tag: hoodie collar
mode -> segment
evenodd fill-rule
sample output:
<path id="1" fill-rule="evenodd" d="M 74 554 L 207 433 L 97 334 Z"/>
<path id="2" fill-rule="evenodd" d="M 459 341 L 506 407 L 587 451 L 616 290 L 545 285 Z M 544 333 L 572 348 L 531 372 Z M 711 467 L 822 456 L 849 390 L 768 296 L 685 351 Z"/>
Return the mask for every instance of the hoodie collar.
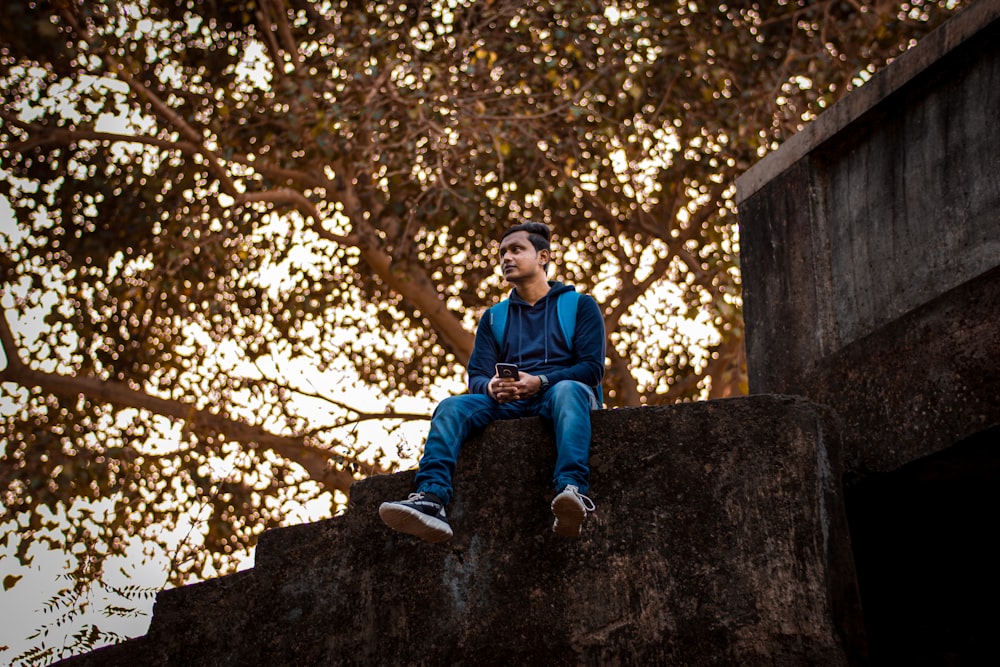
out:
<path id="1" fill-rule="evenodd" d="M 539 300 L 539 303 L 556 296 L 564 292 L 575 289 L 558 281 L 548 281 L 550 288 L 549 292 Z M 525 300 L 518 295 L 516 289 L 511 290 L 509 297 L 510 302 L 525 307 L 532 307 Z"/>

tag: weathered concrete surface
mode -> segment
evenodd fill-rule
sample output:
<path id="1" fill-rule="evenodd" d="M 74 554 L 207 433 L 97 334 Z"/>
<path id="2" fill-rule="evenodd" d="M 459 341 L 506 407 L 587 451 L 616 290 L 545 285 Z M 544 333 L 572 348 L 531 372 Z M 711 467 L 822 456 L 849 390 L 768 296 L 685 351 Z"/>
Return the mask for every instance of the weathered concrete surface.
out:
<path id="1" fill-rule="evenodd" d="M 1000 266 L 1000 29 L 1000 0 L 981 0 L 952 19 L 757 166 L 738 181 L 748 367 L 751 393 L 799 394 L 829 405 L 845 418 L 845 464 L 850 471 L 885 470 L 940 449 L 1000 421 L 997 356 L 1000 322 L 993 309 L 1000 295 L 995 269 Z M 953 308 L 960 299 L 968 311 Z"/>
<path id="2" fill-rule="evenodd" d="M 952 290 L 825 359 L 802 377 L 812 400 L 836 406 L 849 438 L 845 438 L 844 455 L 849 464 L 848 483 L 871 473 L 891 471 L 1000 424 L 1000 267 Z"/>
<path id="3" fill-rule="evenodd" d="M 456 537 L 445 545 L 430 545 L 386 529 L 377 519 L 377 504 L 411 492 L 412 471 L 356 483 L 347 514 L 327 521 L 267 532 L 258 546 L 256 567 L 247 572 L 160 594 L 147 637 L 67 661 L 72 665 L 369 665 L 520 664 L 575 665 L 761 665 L 848 664 L 864 656 L 854 572 L 840 494 L 835 426 L 825 412 L 799 398 L 761 396 L 664 407 L 595 413 L 592 496 L 598 507 L 580 540 L 567 540 L 551 533 L 549 477 L 554 460 L 554 440 L 538 418 L 498 423 L 466 445 L 459 463 L 455 500 L 449 510 Z"/>

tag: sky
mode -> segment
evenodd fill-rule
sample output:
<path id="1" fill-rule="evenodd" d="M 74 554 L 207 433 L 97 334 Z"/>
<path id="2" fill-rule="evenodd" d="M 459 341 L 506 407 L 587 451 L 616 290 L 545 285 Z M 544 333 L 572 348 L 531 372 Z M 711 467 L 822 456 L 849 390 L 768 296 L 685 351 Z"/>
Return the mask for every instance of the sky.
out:
<path id="1" fill-rule="evenodd" d="M 46 634 L 60 646 L 59 635 L 66 632 L 72 633 L 92 623 L 124 636 L 142 636 L 148 629 L 154 598 L 147 594 L 130 600 L 111 594 L 94 594 L 95 602 L 87 612 L 67 622 L 62 620 L 70 598 L 59 593 L 71 583 L 62 575 L 72 566 L 66 553 L 36 547 L 32 549 L 33 563 L 29 568 L 18 567 L 12 542 L 0 552 L 0 578 L 11 576 L 21 577 L 12 588 L 0 591 L 0 646 L 10 647 L 0 653 L 0 662 L 7 662 L 40 644 L 31 636 L 51 625 Z M 108 568 L 108 584 L 115 586 L 135 586 L 160 589 L 165 581 L 167 560 L 165 554 L 151 561 L 142 559 L 142 546 L 138 542 L 130 546 L 128 559 L 113 559 Z M 111 621 L 101 612 L 110 604 L 128 606 L 136 610 L 134 615 L 118 617 Z"/>

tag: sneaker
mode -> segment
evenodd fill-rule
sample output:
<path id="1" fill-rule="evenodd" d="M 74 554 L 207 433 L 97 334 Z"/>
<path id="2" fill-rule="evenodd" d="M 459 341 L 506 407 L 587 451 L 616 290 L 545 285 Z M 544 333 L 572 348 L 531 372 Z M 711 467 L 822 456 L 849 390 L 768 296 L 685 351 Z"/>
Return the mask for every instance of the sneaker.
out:
<path id="1" fill-rule="evenodd" d="M 587 514 L 595 510 L 595 505 L 590 498 L 579 493 L 578 487 L 568 484 L 552 501 L 551 508 L 555 518 L 552 531 L 568 537 L 579 537 L 581 526 Z"/>
<path id="2" fill-rule="evenodd" d="M 392 529 L 412 535 L 431 543 L 444 542 L 453 537 L 453 532 L 447 520 L 443 504 L 434 494 L 414 493 L 409 495 L 407 500 L 382 503 L 379 508 L 379 514 L 383 522 Z"/>

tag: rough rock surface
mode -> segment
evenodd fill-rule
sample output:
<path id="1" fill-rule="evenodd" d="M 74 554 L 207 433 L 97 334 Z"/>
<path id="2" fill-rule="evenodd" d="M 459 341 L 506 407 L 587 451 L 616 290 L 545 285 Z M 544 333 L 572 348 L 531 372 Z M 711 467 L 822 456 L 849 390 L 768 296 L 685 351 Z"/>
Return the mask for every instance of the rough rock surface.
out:
<path id="1" fill-rule="evenodd" d="M 71 665 L 169 664 L 174 665 L 358 665 L 525 664 L 573 665 L 726 664 L 755 665 L 848 664 L 863 653 L 854 574 L 839 488 L 836 427 L 821 409 L 799 398 L 761 396 L 663 407 L 604 411 L 594 415 L 591 498 L 598 504 L 577 541 L 554 535 L 548 506 L 555 441 L 538 418 L 497 423 L 466 444 L 458 468 L 455 498 L 448 512 L 456 537 L 444 545 L 431 545 L 384 528 L 376 514 L 380 501 L 405 497 L 412 489 L 413 471 L 361 481 L 353 487 L 348 512 L 330 520 L 271 531 L 262 536 L 253 570 L 160 594 L 148 636 L 70 660 Z"/>

